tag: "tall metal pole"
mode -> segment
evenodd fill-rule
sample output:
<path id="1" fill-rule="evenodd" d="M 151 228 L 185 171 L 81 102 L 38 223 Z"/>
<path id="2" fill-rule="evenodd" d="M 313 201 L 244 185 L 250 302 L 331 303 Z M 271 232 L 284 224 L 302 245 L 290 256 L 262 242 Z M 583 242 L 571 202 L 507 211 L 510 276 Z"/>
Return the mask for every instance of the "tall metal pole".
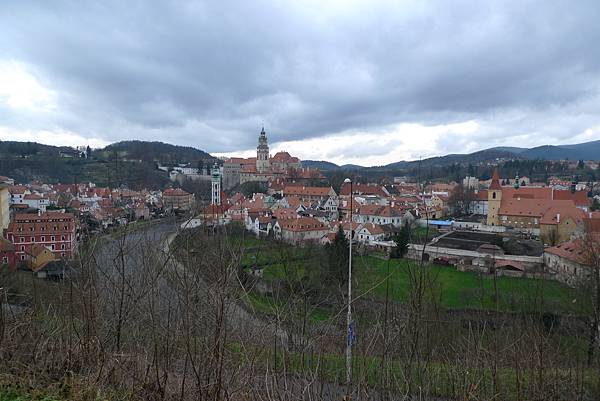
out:
<path id="1" fill-rule="evenodd" d="M 347 333 L 346 356 L 346 371 L 347 393 L 346 400 L 351 400 L 351 388 L 352 366 L 352 345 L 353 337 L 351 308 L 352 296 L 352 254 L 353 232 L 353 194 L 352 181 L 348 178 L 344 181 L 350 184 L 350 229 L 349 252 L 348 277 L 348 290 L 347 313 Z"/>

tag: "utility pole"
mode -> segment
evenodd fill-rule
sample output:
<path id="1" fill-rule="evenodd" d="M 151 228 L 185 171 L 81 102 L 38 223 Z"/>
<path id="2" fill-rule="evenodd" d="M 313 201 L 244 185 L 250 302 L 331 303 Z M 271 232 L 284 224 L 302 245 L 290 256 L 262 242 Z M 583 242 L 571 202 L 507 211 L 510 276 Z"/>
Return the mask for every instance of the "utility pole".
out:
<path id="1" fill-rule="evenodd" d="M 350 229 L 349 252 L 348 275 L 348 289 L 347 312 L 347 328 L 346 359 L 346 382 L 347 386 L 346 397 L 345 396 L 346 401 L 351 400 L 352 357 L 352 346 L 354 331 L 352 325 L 352 313 L 351 309 L 352 295 L 352 254 L 353 232 L 353 194 L 352 181 L 350 178 L 346 178 L 343 183 L 350 184 Z"/>

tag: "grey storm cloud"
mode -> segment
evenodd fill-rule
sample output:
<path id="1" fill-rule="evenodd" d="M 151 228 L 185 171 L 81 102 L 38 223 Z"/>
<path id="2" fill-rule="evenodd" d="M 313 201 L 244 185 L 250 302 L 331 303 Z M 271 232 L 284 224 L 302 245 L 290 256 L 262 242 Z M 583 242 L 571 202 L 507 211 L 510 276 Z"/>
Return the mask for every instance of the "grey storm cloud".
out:
<path id="1" fill-rule="evenodd" d="M 56 127 L 109 141 L 134 138 L 192 145 L 217 153 L 254 147 L 261 123 L 267 126 L 271 141 L 299 140 L 355 130 L 373 130 L 407 121 L 430 125 L 472 120 L 482 121 L 482 130 L 472 135 L 472 143 L 508 144 L 511 136 L 519 136 L 521 143 L 538 144 L 564 141 L 590 127 L 599 125 L 600 44 L 600 4 L 596 1 L 376 1 L 340 1 L 324 7 L 321 2 L 239 1 L 33 1 L 5 0 L 0 7 L 0 60 L 14 60 L 26 64 L 40 81 L 57 93 L 57 111 L 37 116 L 12 113 L 0 107 L 0 125 L 43 128 Z M 456 152 L 469 145 L 449 137 L 439 141 L 441 151 Z M 375 155 L 386 147 L 374 146 Z"/>

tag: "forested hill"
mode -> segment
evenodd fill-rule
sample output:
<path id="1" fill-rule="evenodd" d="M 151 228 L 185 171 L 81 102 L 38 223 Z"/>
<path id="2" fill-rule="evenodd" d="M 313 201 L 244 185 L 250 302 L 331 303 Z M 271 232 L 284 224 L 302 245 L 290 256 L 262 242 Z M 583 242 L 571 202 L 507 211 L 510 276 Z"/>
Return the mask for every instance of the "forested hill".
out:
<path id="1" fill-rule="evenodd" d="M 32 156 L 37 156 L 58 157 L 60 151 L 73 149 L 69 147 L 60 147 L 42 144 L 34 142 L 1 141 L 0 142 L 0 157 L 20 157 L 22 158 Z"/>
<path id="2" fill-rule="evenodd" d="M 141 160 L 147 162 L 180 163 L 191 163 L 195 164 L 201 160 L 206 162 L 217 160 L 207 152 L 191 147 L 174 145 L 161 142 L 136 141 L 123 141 L 112 144 L 97 152 L 101 156 L 108 158 L 111 153 L 118 152 L 119 156 L 134 160 Z"/>
<path id="3" fill-rule="evenodd" d="M 93 182 L 101 186 L 117 186 L 124 185 L 134 188 L 161 188 L 169 182 L 166 172 L 157 170 L 156 163 L 189 163 L 194 166 L 217 160 L 213 156 L 201 150 L 190 147 L 172 145 L 159 142 L 129 141 L 119 142 L 102 149 L 94 149 L 90 159 L 67 156 L 75 150 L 70 147 L 60 147 L 30 142 L 0 141 L 0 175 L 12 177 L 18 182 L 22 183 L 36 180 L 41 182 L 54 183 Z"/>

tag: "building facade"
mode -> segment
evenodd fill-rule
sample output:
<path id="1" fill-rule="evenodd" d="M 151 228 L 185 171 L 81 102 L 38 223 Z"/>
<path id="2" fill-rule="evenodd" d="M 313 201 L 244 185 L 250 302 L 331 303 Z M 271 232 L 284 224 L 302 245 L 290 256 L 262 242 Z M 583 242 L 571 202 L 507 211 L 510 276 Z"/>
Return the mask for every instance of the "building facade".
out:
<path id="1" fill-rule="evenodd" d="M 165 209 L 176 210 L 188 210 L 192 209 L 194 202 L 194 195 L 187 192 L 179 188 L 176 189 L 170 188 L 163 191 L 163 204 Z"/>
<path id="2" fill-rule="evenodd" d="M 31 254 L 33 245 L 40 246 L 48 248 L 57 258 L 66 259 L 72 258 L 77 253 L 77 223 L 75 217 L 72 213 L 50 212 L 45 213 L 31 214 L 16 214 L 14 220 L 9 225 L 6 237 L 15 247 L 15 258 L 17 263 L 26 261 L 27 255 Z"/>

